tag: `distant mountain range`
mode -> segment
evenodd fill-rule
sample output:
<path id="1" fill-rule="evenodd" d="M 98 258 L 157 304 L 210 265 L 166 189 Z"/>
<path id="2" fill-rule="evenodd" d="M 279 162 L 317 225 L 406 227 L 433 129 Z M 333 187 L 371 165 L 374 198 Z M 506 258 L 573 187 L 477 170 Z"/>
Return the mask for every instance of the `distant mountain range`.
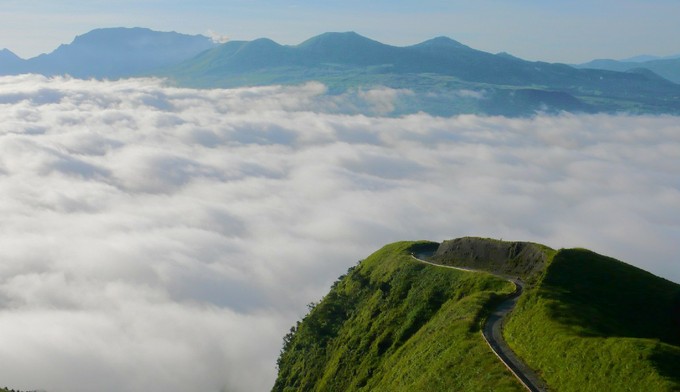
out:
<path id="1" fill-rule="evenodd" d="M 155 76 L 167 78 L 170 83 L 180 86 L 206 88 L 251 86 L 277 84 L 297 84 L 309 81 L 319 81 L 327 85 L 331 95 L 380 87 L 411 90 L 413 94 L 404 95 L 395 102 L 393 115 L 423 111 L 438 115 L 466 113 L 519 116 L 543 112 L 579 112 L 680 113 L 680 85 L 672 82 L 664 71 L 642 67 L 640 62 L 634 67 L 611 70 L 574 67 L 568 65 L 526 61 L 505 53 L 493 54 L 477 50 L 449 38 L 439 37 L 415 45 L 403 47 L 390 46 L 367 38 L 353 32 L 321 34 L 298 45 L 282 45 L 265 38 L 249 41 L 233 41 L 218 45 L 207 37 L 157 32 L 146 29 L 113 28 L 95 30 L 78 37 L 70 44 L 61 46 L 51 53 L 24 60 L 7 50 L 0 51 L 0 74 L 37 73 L 47 75 L 67 74 L 80 78 L 116 78 L 136 76 Z M 653 60 L 658 62 L 679 60 Z"/>
<path id="2" fill-rule="evenodd" d="M 680 84 L 680 56 L 674 57 L 660 59 L 653 59 L 642 61 L 635 61 L 636 58 L 621 61 L 606 59 L 600 59 L 591 61 L 587 63 L 576 65 L 579 68 L 586 68 L 607 70 L 625 72 L 640 69 L 644 69 L 649 70 L 675 83 Z"/>
<path id="3" fill-rule="evenodd" d="M 643 55 L 639 55 L 619 60 L 617 61 L 626 62 L 638 62 L 638 63 L 650 61 L 654 60 L 675 59 L 676 59 L 680 58 L 680 54 L 676 54 L 676 55 L 665 56 Z"/>
<path id="4" fill-rule="evenodd" d="M 62 45 L 52 52 L 26 60 L 21 59 L 7 49 L 0 52 L 0 74 L 36 73 L 50 76 L 67 74 L 77 78 L 105 78 L 112 79 L 136 75 L 183 61 L 217 45 L 209 37 L 185 35 L 173 32 L 158 32 L 142 28 L 110 28 L 95 30 L 75 38 L 71 44 Z"/>
<path id="5" fill-rule="evenodd" d="M 538 111 L 605 112 L 625 111 L 651 113 L 680 113 L 680 86 L 649 72 L 617 72 L 575 68 L 568 65 L 526 61 L 504 53 L 496 55 L 474 49 L 446 37 L 438 37 L 413 46 L 397 47 L 383 44 L 352 32 L 344 33 L 325 33 L 295 46 L 280 45 L 268 39 L 230 42 L 202 53 L 196 57 L 155 73 L 170 78 L 180 85 L 195 87 L 261 85 L 281 83 L 299 83 L 311 80 L 323 81 L 333 91 L 341 92 L 349 89 L 374 85 L 410 89 L 417 93 L 416 98 L 404 103 L 402 109 L 405 113 L 421 110 L 444 115 L 466 112 L 507 115 L 524 115 Z M 463 90 L 475 92 L 466 98 L 454 92 Z"/>

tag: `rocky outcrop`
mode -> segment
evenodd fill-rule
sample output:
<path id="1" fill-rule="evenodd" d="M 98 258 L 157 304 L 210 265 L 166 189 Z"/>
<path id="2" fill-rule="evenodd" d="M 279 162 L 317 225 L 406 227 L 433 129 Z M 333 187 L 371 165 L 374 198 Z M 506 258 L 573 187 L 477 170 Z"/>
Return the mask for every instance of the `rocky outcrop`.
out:
<path id="1" fill-rule="evenodd" d="M 487 271 L 497 274 L 520 277 L 525 280 L 531 281 L 543 272 L 549 260 L 548 252 L 553 250 L 541 245 L 529 242 L 513 242 L 477 237 L 465 237 L 457 239 L 447 240 L 441 243 L 430 260 L 440 264 Z"/>

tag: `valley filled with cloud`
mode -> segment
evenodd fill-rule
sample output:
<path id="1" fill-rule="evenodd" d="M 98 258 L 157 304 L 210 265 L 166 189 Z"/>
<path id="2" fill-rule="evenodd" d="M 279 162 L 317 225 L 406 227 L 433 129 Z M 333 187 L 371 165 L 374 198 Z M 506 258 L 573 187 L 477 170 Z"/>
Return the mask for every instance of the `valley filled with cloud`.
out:
<path id="1" fill-rule="evenodd" d="M 305 312 L 307 303 L 318 300 L 340 274 L 389 241 L 428 239 L 437 241 L 469 235 L 540 242 L 552 247 L 584 247 L 619 259 L 679 283 L 677 256 L 680 250 L 680 118 L 669 116 L 587 115 L 538 115 L 529 119 L 466 115 L 448 118 L 419 114 L 386 118 L 401 97 L 411 96 L 411 91 L 381 88 L 333 96 L 318 82 L 298 86 L 203 90 L 172 88 L 155 79 L 94 81 L 26 75 L 0 78 L 0 363 L 0 381 L 16 388 L 60 391 L 265 391 L 273 385 L 283 335 Z"/>

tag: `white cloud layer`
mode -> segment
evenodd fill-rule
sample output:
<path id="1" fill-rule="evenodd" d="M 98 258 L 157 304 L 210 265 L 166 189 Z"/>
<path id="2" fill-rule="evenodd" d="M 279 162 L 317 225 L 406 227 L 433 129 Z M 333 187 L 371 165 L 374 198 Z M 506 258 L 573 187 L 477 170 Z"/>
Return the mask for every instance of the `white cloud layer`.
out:
<path id="1" fill-rule="evenodd" d="M 282 336 L 304 312 L 306 303 L 319 298 L 338 275 L 385 243 L 406 239 L 442 240 L 467 235 L 536 241 L 555 247 L 583 246 L 618 258 L 678 282 L 680 271 L 676 262 L 680 244 L 680 118 L 586 115 L 540 116 L 530 119 L 466 116 L 438 118 L 422 114 L 393 118 L 337 114 L 344 106 L 355 107 L 359 98 L 382 114 L 394 108 L 389 100 L 407 92 L 384 89 L 360 92 L 349 104 L 326 96 L 322 84 L 226 90 L 169 89 L 154 79 L 107 82 L 21 76 L 0 79 L 0 280 L 0 384 L 23 389 L 41 388 L 56 392 L 115 391 L 267 391 L 272 385 Z"/>

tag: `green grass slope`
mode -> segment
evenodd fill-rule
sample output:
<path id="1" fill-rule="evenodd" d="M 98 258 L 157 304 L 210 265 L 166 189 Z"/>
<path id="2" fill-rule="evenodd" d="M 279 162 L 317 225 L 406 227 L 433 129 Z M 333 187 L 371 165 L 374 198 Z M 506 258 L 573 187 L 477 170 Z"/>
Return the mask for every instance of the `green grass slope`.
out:
<path id="1" fill-rule="evenodd" d="M 506 326 L 504 335 L 511 347 L 532 367 L 538 370 L 554 391 L 680 391 L 680 285 L 668 281 L 616 260 L 582 249 L 559 250 L 554 257 L 541 282 L 523 296 Z"/>
<path id="2" fill-rule="evenodd" d="M 279 372 L 273 391 L 439 391 L 449 390 L 470 391 L 521 391 L 522 387 L 488 349 L 479 332 L 480 321 L 490 306 L 514 289 L 511 283 L 486 274 L 465 272 L 425 265 L 412 259 L 409 252 L 424 248 L 436 248 L 437 244 L 424 242 L 401 242 L 386 246 L 350 270 L 334 284 L 330 291 L 284 339 L 284 346 L 278 362 Z"/>

